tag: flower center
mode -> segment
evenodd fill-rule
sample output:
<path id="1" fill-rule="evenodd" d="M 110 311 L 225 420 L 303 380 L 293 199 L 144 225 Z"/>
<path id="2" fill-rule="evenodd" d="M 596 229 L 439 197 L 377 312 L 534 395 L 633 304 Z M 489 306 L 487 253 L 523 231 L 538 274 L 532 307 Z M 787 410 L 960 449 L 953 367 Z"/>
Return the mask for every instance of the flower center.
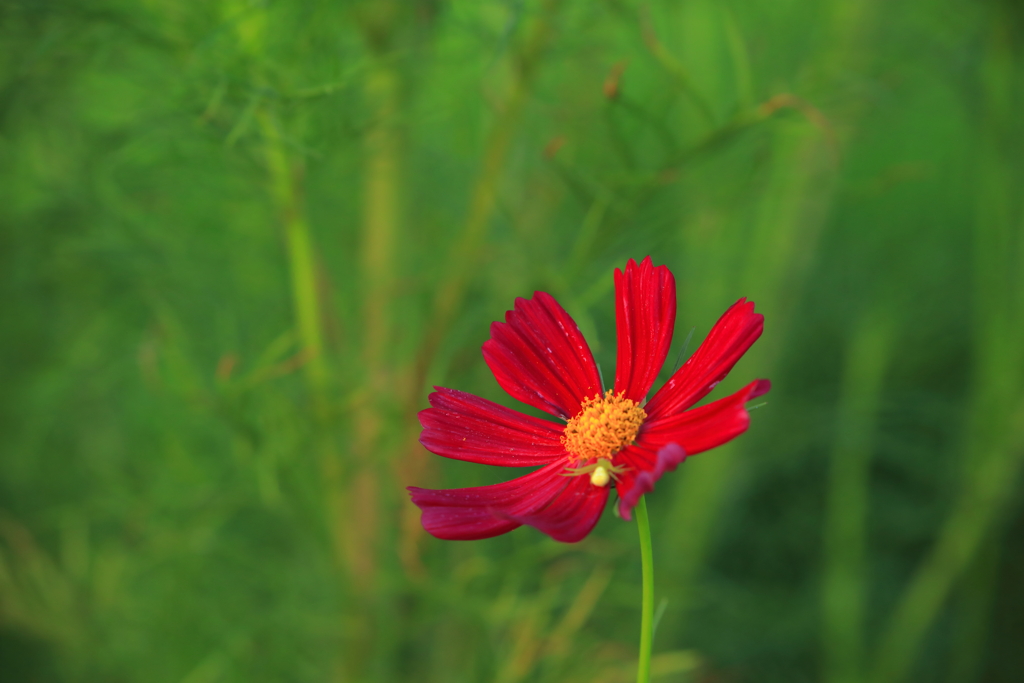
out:
<path id="1" fill-rule="evenodd" d="M 636 402 L 623 397 L 622 393 L 615 395 L 610 389 L 604 396 L 584 399 L 580 413 L 568 421 L 560 441 L 575 461 L 584 461 L 597 458 L 610 460 L 614 454 L 633 442 L 647 414 Z"/>

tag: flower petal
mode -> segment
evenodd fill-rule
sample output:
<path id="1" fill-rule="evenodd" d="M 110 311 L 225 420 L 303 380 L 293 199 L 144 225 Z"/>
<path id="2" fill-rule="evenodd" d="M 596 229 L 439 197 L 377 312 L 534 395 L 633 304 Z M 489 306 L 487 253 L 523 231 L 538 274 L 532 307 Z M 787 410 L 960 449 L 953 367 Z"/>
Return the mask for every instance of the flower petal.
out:
<path id="1" fill-rule="evenodd" d="M 419 442 L 431 452 L 449 458 L 490 465 L 510 467 L 545 465 L 565 457 L 565 451 L 560 441 L 562 426 L 536 417 L 530 416 L 467 393 L 435 386 L 436 391 L 429 396 L 431 407 L 418 413 L 423 430 Z"/>
<path id="2" fill-rule="evenodd" d="M 516 399 L 567 420 L 581 411 L 581 399 L 599 395 L 601 391 L 600 377 L 590 349 L 574 321 L 548 293 L 536 292 L 533 299 L 516 299 L 514 310 L 506 312 L 506 323 L 496 322 L 491 325 L 491 338 L 483 346 L 483 355 L 501 387 Z"/>
<path id="3" fill-rule="evenodd" d="M 615 269 L 617 340 L 617 353 L 615 393 L 624 392 L 625 397 L 638 402 L 645 398 L 662 366 L 671 344 L 676 314 L 676 294 L 674 277 L 666 266 L 654 267 L 649 255 L 638 266 L 632 258 L 628 261 L 624 272 Z"/>
<path id="4" fill-rule="evenodd" d="M 567 463 L 561 460 L 521 477 L 495 485 L 445 490 L 434 490 L 408 487 L 412 500 L 422 511 L 421 521 L 425 529 L 435 537 L 447 540 L 473 540 L 492 537 L 511 531 L 522 524 L 517 518 L 535 515 L 549 505 L 571 483 L 570 478 L 562 475 Z"/>
<path id="5" fill-rule="evenodd" d="M 630 511 L 644 494 L 653 490 L 655 482 L 666 472 L 674 470 L 686 457 L 720 446 L 746 431 L 749 425 L 749 415 L 745 403 L 768 392 L 771 386 L 769 380 L 757 380 L 729 396 L 700 407 L 670 417 L 646 421 L 636 443 L 626 448 L 616 456 L 615 463 L 629 468 L 617 480 L 617 491 L 620 497 L 620 515 L 630 520 Z"/>
<path id="6" fill-rule="evenodd" d="M 714 448 L 727 442 L 746 431 L 749 425 L 749 414 L 746 407 L 747 402 L 768 392 L 771 386 L 769 380 L 757 380 L 731 395 L 700 407 L 665 418 L 650 420 L 643 426 L 640 441 L 652 448 L 674 442 L 681 446 L 689 456 Z"/>
<path id="7" fill-rule="evenodd" d="M 451 494 L 467 489 L 441 490 L 424 489 L 409 486 L 408 490 L 414 503 L 422 510 L 421 523 L 426 531 L 437 538 L 444 540 L 475 540 L 494 537 L 518 528 L 521 524 L 510 519 L 495 516 L 484 501 L 475 506 L 469 505 L 468 499 L 464 499 Z"/>
<path id="8" fill-rule="evenodd" d="M 639 443 L 625 449 L 616 459 L 617 464 L 620 460 L 631 468 L 619 476 L 616 487 L 619 497 L 619 513 L 625 519 L 630 521 L 632 508 L 639 502 L 641 496 L 653 490 L 655 482 L 666 472 L 672 471 L 688 457 L 686 451 L 676 443 L 670 443 L 656 450 L 648 448 Z"/>
<path id="9" fill-rule="evenodd" d="M 671 416 L 690 407 L 710 392 L 728 373 L 739 359 L 760 336 L 763 329 L 763 315 L 754 313 L 754 303 L 741 298 L 720 318 L 699 348 L 644 407 L 651 420 Z"/>
<path id="10" fill-rule="evenodd" d="M 567 477 L 570 483 L 544 508 L 529 514 L 510 516 L 512 520 L 535 528 L 561 542 L 572 543 L 580 541 L 590 533 L 602 514 L 608 497 L 608 487 L 595 486 L 586 475 Z"/>

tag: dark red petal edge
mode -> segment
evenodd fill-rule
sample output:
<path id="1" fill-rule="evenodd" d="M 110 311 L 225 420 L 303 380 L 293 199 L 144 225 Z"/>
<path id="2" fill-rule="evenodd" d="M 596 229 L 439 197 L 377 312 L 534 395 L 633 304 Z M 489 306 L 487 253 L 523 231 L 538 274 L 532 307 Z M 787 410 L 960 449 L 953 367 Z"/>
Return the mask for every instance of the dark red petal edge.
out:
<path id="1" fill-rule="evenodd" d="M 533 299 L 517 299 L 513 310 L 506 313 L 506 323 L 496 322 L 491 325 L 491 338 L 483 346 L 483 355 L 501 387 L 516 399 L 567 420 L 579 412 L 581 399 L 599 394 L 601 390 L 600 377 L 590 349 L 574 321 L 548 293 L 536 292 Z"/>
<path id="2" fill-rule="evenodd" d="M 617 355 L 615 393 L 624 392 L 625 397 L 638 402 L 645 398 L 662 366 L 672 341 L 676 312 L 676 291 L 674 277 L 666 266 L 654 267 L 649 255 L 638 265 L 632 258 L 627 262 L 625 272 L 615 269 L 617 340 Z"/>
<path id="3" fill-rule="evenodd" d="M 427 450 L 444 457 L 483 464 L 510 467 L 546 465 L 566 456 L 560 441 L 563 426 L 535 417 L 526 415 L 479 397 L 457 390 L 435 387 L 436 391 L 428 398 L 432 407 L 419 413 L 419 419 L 423 429 L 419 441 Z"/>
<path id="4" fill-rule="evenodd" d="M 531 526 L 561 542 L 572 543 L 580 541 L 587 536 L 596 524 L 604 509 L 608 495 L 608 487 L 599 487 L 591 484 L 588 475 L 569 477 L 569 484 L 544 508 L 534 513 L 509 516 L 512 521 Z"/>
<path id="5" fill-rule="evenodd" d="M 754 303 L 741 298 L 717 322 L 699 348 L 644 407 L 650 420 L 671 416 L 692 406 L 711 391 L 718 383 L 722 381 L 740 358 L 759 337 L 763 330 L 763 316 L 754 312 Z"/>
<path id="6" fill-rule="evenodd" d="M 687 454 L 679 444 L 671 443 L 657 450 L 653 458 L 654 464 L 653 468 L 648 470 L 628 472 L 620 478 L 617 488 L 620 496 L 619 505 L 620 515 L 627 520 L 631 520 L 631 510 L 639 501 L 641 496 L 654 490 L 655 483 L 666 472 L 674 471 L 678 465 L 686 459 Z"/>
<path id="7" fill-rule="evenodd" d="M 643 426 L 639 441 L 652 448 L 669 443 L 677 443 L 691 456 L 726 443 L 746 431 L 749 425 L 749 414 L 746 406 L 747 402 L 768 392 L 771 386 L 769 380 L 756 380 L 735 393 L 706 405 L 665 418 L 650 420 Z"/>
<path id="8" fill-rule="evenodd" d="M 592 529 L 603 508 L 608 489 L 590 485 L 588 477 L 563 477 L 567 462 L 561 461 L 516 479 L 489 486 L 444 490 L 434 490 L 408 487 L 413 503 L 421 508 L 423 528 L 436 537 L 447 540 L 473 540 L 492 537 L 508 532 L 523 524 L 530 525 L 560 541 L 571 542 L 580 540 Z"/>
<path id="9" fill-rule="evenodd" d="M 729 396 L 701 407 L 671 417 L 645 423 L 637 443 L 623 451 L 616 459 L 616 463 L 626 465 L 629 469 L 618 479 L 617 488 L 620 498 L 620 514 L 630 520 L 630 511 L 644 494 L 652 490 L 656 481 L 667 471 L 671 471 L 687 457 L 721 445 L 746 431 L 749 425 L 749 414 L 746 406 L 747 402 L 768 392 L 772 386 L 768 380 L 757 380 Z"/>

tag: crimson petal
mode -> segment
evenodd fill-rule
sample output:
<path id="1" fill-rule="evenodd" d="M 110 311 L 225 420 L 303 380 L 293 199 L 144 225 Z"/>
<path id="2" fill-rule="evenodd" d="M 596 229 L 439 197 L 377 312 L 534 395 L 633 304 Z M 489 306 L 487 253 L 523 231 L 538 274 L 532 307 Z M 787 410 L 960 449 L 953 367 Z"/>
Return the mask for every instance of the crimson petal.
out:
<path id="1" fill-rule="evenodd" d="M 699 348 L 644 407 L 651 420 L 671 416 L 690 407 L 710 392 L 728 373 L 739 359 L 760 336 L 763 329 L 763 315 L 754 313 L 754 303 L 743 298 L 728 309 L 715 325 Z"/>
<path id="2" fill-rule="evenodd" d="M 506 312 L 506 323 L 496 322 L 491 325 L 491 338 L 483 346 L 483 355 L 501 387 L 516 399 L 557 416 L 567 419 L 579 413 L 582 399 L 599 395 L 601 390 L 600 377 L 590 349 L 574 321 L 548 293 L 536 292 L 532 300 L 517 298 L 514 310 Z"/>
<path id="3" fill-rule="evenodd" d="M 649 444 L 659 444 L 678 443 L 690 456 L 724 444 L 746 431 L 749 425 L 749 415 L 745 403 L 768 392 L 771 386 L 769 380 L 756 380 L 750 384 L 731 395 L 694 409 L 670 417 L 647 421 L 643 426 L 640 441 Z"/>
<path id="4" fill-rule="evenodd" d="M 623 392 L 626 398 L 639 402 L 645 397 L 663 365 L 672 340 L 676 313 L 676 294 L 674 277 L 666 266 L 654 267 L 649 256 L 638 265 L 632 258 L 628 261 L 624 273 L 617 268 L 614 274 L 616 293 L 617 351 L 615 394 Z"/>
<path id="5" fill-rule="evenodd" d="M 437 538 L 448 540 L 474 540 L 492 537 L 511 531 L 522 524 L 517 518 L 531 519 L 554 501 L 571 483 L 570 478 L 562 475 L 567 462 L 560 461 L 513 480 L 488 486 L 443 490 L 436 490 L 408 487 L 412 500 L 422 511 L 421 521 L 424 528 Z"/>
<path id="6" fill-rule="evenodd" d="M 545 465 L 565 457 L 565 452 L 560 440 L 563 427 L 545 420 L 527 415 L 464 392 L 435 386 L 436 391 L 429 396 L 431 407 L 418 413 L 423 430 L 419 442 L 431 452 L 449 458 L 483 464 L 509 467 Z"/>
<path id="7" fill-rule="evenodd" d="M 622 451 L 615 459 L 616 464 L 626 465 L 627 469 L 618 479 L 617 488 L 620 498 L 620 515 L 630 520 L 630 511 L 644 494 L 652 490 L 656 481 L 666 472 L 674 470 L 686 457 L 720 446 L 746 431 L 749 425 L 749 414 L 745 403 L 768 392 L 771 386 L 769 380 L 757 380 L 733 394 L 698 408 L 669 417 L 646 422 L 635 444 Z"/>
<path id="8" fill-rule="evenodd" d="M 510 516 L 511 520 L 533 527 L 550 536 L 557 541 L 569 543 L 578 542 L 588 535 L 599 519 L 604 509 L 608 495 L 608 488 L 596 486 L 590 482 L 589 476 L 582 475 L 571 477 L 568 485 L 544 508 L 530 514 Z"/>
<path id="9" fill-rule="evenodd" d="M 631 468 L 621 475 L 620 474 L 616 487 L 619 497 L 619 513 L 626 520 L 631 520 L 631 511 L 643 495 L 653 491 L 655 483 L 664 473 L 672 471 L 687 458 L 687 452 L 677 443 L 670 443 L 656 450 L 652 450 L 639 444 L 629 447 L 620 454 L 621 460 Z M 643 467 L 637 467 L 642 463 Z"/>

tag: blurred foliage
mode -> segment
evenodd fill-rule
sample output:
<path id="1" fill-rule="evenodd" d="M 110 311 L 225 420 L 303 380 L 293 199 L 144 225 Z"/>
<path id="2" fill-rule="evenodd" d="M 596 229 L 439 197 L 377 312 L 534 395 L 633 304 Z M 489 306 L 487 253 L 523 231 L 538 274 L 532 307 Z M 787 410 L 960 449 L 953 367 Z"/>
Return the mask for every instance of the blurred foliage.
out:
<path id="1" fill-rule="evenodd" d="M 649 254 L 675 271 L 680 287 L 679 327 L 670 362 L 741 295 L 766 315 L 766 334 L 725 384 L 770 376 L 775 388 L 741 440 L 689 462 L 650 495 L 658 593 L 666 602 L 655 645 L 656 681 L 1015 682 L 1024 668 L 1020 474 L 1024 438 L 1024 15 L 1015 1 L 753 1 L 413 0 L 220 2 L 7 0 L 0 12 L 0 679 L 23 682 L 438 681 L 632 681 L 638 627 L 639 561 L 634 528 L 609 513 L 584 543 L 562 546 L 527 528 L 490 541 L 448 544 L 424 536 L 403 487 L 410 484 L 450 487 L 500 481 L 510 473 L 436 458 L 418 447 L 416 415 L 433 383 L 507 402 L 478 355 L 490 322 L 536 288 L 553 293 L 579 321 L 608 377 L 614 362 L 613 268 Z"/>

